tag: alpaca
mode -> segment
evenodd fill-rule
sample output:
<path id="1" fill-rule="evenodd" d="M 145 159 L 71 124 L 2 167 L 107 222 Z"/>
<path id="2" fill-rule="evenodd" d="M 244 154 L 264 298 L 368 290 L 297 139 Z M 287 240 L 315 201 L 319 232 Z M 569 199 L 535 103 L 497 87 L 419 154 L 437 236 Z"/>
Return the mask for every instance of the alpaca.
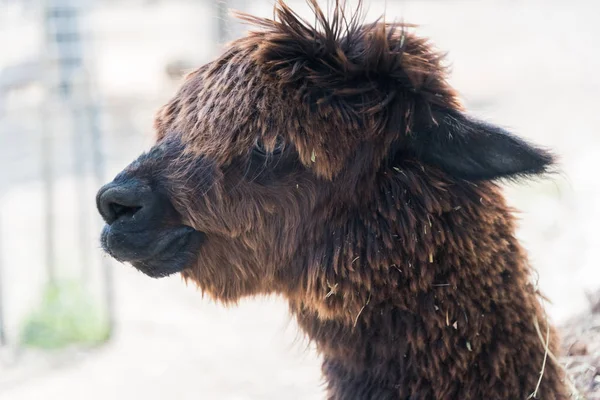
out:
<path id="1" fill-rule="evenodd" d="M 274 21 L 241 14 L 241 18 L 255 27 L 248 35 L 231 43 L 220 57 L 187 75 L 177 95 L 156 114 L 156 144 L 98 192 L 97 206 L 106 223 L 101 238 L 103 248 L 116 259 L 128 263 L 153 278 L 178 273 L 218 301 L 231 305 L 244 296 L 274 293 L 284 296 L 299 325 L 320 351 L 328 399 L 568 399 L 563 372 L 546 354 L 559 349 L 555 332 L 546 319 L 524 250 L 515 239 L 515 220 L 496 181 L 543 175 L 553 169 L 553 155 L 498 127 L 469 117 L 448 82 L 442 56 L 405 24 L 363 23 L 360 9 L 348 13 L 342 0 L 335 1 L 328 14 L 314 0 L 307 0 L 314 13 L 315 25 L 304 21 L 282 1 L 277 1 Z"/>

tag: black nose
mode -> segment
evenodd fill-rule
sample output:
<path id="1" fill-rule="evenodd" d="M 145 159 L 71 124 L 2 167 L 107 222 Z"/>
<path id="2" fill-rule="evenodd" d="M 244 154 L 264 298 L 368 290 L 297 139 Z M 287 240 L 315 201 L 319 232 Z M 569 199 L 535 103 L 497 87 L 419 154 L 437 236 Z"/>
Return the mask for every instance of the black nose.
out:
<path id="1" fill-rule="evenodd" d="M 150 206 L 153 196 L 149 187 L 137 181 L 127 181 L 129 182 L 117 184 L 113 182 L 102 187 L 97 194 L 96 201 L 98 210 L 106 223 L 110 225 L 118 220 L 131 219 L 142 214 L 140 211 Z"/>

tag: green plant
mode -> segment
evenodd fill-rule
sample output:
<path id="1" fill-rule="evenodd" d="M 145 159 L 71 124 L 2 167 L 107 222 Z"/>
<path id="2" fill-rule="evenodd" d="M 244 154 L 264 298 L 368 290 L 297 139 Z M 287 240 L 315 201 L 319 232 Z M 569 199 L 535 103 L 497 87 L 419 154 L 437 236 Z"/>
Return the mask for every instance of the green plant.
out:
<path id="1" fill-rule="evenodd" d="M 107 322 L 98 308 L 93 303 L 80 284 L 72 282 L 63 282 L 55 284 L 48 284 L 44 290 L 40 305 L 25 321 L 21 334 L 20 342 L 23 346 L 47 349 L 57 349 L 76 344 L 89 346 L 99 344 L 107 340 L 110 334 Z"/>

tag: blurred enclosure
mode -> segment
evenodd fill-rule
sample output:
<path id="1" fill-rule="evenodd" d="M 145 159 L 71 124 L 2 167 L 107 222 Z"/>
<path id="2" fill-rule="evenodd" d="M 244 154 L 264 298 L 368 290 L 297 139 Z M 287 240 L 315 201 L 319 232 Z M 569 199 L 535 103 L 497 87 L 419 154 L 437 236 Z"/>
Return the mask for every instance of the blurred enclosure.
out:
<path id="1" fill-rule="evenodd" d="M 154 282 L 124 265 L 115 265 L 99 251 L 98 238 L 101 225 L 95 210 L 95 190 L 151 145 L 153 112 L 175 92 L 183 72 L 211 60 L 224 42 L 241 34 L 243 27 L 229 19 L 226 10 L 230 7 L 271 17 L 272 0 L 0 0 L 0 254 L 0 399 L 74 398 L 102 399 L 139 398 L 274 399 L 286 392 L 286 398 L 322 398 L 318 359 L 312 350 L 297 344 L 295 325 L 287 320 L 285 304 L 275 299 L 247 300 L 231 311 L 210 303 L 175 277 Z M 600 28 L 596 21 L 600 8 L 595 0 L 516 0 L 365 0 L 370 20 L 387 10 L 387 18 L 421 24 L 421 31 L 447 52 L 453 68 L 452 83 L 459 89 L 470 112 L 507 127 L 536 142 L 554 149 L 561 156 L 561 173 L 547 181 L 506 187 L 511 202 L 522 210 L 520 235 L 531 254 L 532 265 L 539 271 L 539 284 L 553 303 L 547 306 L 553 318 L 559 322 L 586 309 L 586 292 L 600 288 L 600 268 L 595 250 L 600 247 L 596 227 L 600 222 L 600 182 L 596 175 L 600 146 L 598 106 L 600 55 L 597 51 Z M 49 328 L 64 329 L 64 336 L 48 343 Z M 290 0 L 305 16 L 308 9 L 301 0 Z M 47 348 L 62 347 L 64 343 L 86 344 L 48 352 Z M 102 347 L 88 346 L 109 339 Z"/>

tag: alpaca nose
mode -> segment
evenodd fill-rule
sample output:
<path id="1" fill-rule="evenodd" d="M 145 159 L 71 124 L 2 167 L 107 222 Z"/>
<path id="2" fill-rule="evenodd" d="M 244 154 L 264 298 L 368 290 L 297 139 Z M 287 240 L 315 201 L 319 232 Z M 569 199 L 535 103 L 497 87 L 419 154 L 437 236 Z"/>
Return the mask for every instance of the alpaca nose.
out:
<path id="1" fill-rule="evenodd" d="M 140 182 L 131 180 L 124 183 L 118 183 L 112 182 L 102 187 L 98 192 L 96 199 L 97 208 L 102 217 L 108 225 L 120 220 L 130 220 L 137 219 L 145 213 L 140 211 L 148 208 L 152 204 L 153 194 L 150 188 Z"/>

